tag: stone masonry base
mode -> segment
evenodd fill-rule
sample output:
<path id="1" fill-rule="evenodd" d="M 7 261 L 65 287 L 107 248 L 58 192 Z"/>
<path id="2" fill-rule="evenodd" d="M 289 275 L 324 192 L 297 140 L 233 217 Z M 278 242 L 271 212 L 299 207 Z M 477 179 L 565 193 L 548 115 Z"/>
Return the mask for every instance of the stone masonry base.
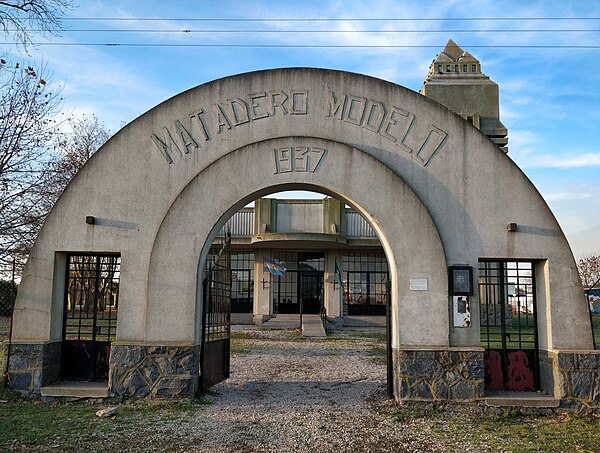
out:
<path id="1" fill-rule="evenodd" d="M 199 346 L 161 346 L 123 345 L 115 344 L 111 348 L 109 387 L 111 394 L 126 397 L 161 397 L 165 398 L 194 397 L 198 386 L 199 367 L 198 369 Z"/>
<path id="2" fill-rule="evenodd" d="M 484 355 L 483 350 L 459 350 L 455 349 L 435 350 L 419 350 L 393 349 L 394 382 L 395 396 L 398 401 L 440 401 L 444 400 L 461 401 L 474 401 L 480 399 L 484 396 Z"/>
<path id="3" fill-rule="evenodd" d="M 31 395 L 39 394 L 41 387 L 55 382 L 59 379 L 61 346 L 61 342 L 51 342 L 53 343 L 25 344 L 14 343 L 10 345 L 9 368 L 9 386 L 14 390 Z"/>
<path id="4" fill-rule="evenodd" d="M 540 371 L 542 388 L 546 390 L 555 397 L 562 400 L 562 405 L 582 404 L 586 406 L 600 406 L 600 351 L 548 351 L 540 350 Z"/>
<path id="5" fill-rule="evenodd" d="M 474 348 L 419 349 L 393 348 L 394 392 L 397 401 L 475 401 L 484 398 L 484 349 Z M 121 397 L 162 397 L 169 398 L 192 397 L 197 393 L 199 378 L 199 346 L 158 346 L 113 344 L 111 350 L 109 384 L 110 395 Z M 540 351 L 540 382 L 542 390 L 560 400 L 562 406 L 587 406 L 600 407 L 600 351 Z M 14 344 L 10 345 L 9 384 L 12 389 L 31 395 L 39 395 L 41 387 L 57 382 L 59 378 L 61 342 L 34 344 Z"/>

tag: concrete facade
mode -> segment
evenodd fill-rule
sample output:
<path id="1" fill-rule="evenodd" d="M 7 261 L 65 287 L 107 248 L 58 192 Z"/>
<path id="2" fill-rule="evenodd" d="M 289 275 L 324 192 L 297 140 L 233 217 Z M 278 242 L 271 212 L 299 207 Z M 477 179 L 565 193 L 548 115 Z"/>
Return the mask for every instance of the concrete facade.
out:
<path id="1" fill-rule="evenodd" d="M 478 324 L 456 329 L 450 321 L 451 301 L 448 292 L 447 266 L 459 264 L 477 268 L 480 258 L 534 260 L 537 286 L 539 349 L 557 358 L 563 350 L 585 355 L 593 349 L 589 318 L 575 262 L 567 242 L 551 211 L 530 181 L 497 145 L 466 121 L 430 99 L 392 83 L 357 74 L 318 69 L 290 68 L 244 74 L 221 79 L 189 90 L 162 103 L 122 129 L 81 169 L 53 208 L 33 248 L 23 276 L 14 313 L 13 349 L 62 341 L 66 253 L 71 252 L 113 252 L 121 255 L 121 278 L 116 350 L 144 350 L 143 360 L 180 356 L 176 353 L 158 354 L 154 348 L 170 348 L 174 351 L 194 351 L 201 339 L 202 274 L 211 243 L 229 218 L 249 202 L 270 193 L 300 189 L 318 191 L 342 201 L 366 218 L 378 236 L 388 261 L 392 286 L 392 343 L 396 376 L 394 392 L 398 399 L 409 399 L 402 378 L 414 376 L 405 357 L 423 358 L 422 351 L 449 355 L 450 362 L 435 360 L 442 373 L 462 357 L 471 388 L 460 392 L 458 399 L 476 399 L 483 395 Z M 149 394 L 177 394 L 152 388 L 153 382 L 170 389 L 167 376 L 184 381 L 180 394 L 191 395 L 197 388 L 198 361 L 186 358 L 186 364 L 165 366 L 156 380 L 145 379 Z M 118 363 L 117 358 L 136 355 L 124 353 L 111 357 L 111 373 L 119 370 L 118 385 L 112 380 L 112 392 L 128 395 L 122 376 L 139 367 L 139 363 Z M 479 319 L 477 291 L 472 297 L 472 319 Z M 439 391 L 429 399 L 454 399 L 453 392 Z M 545 389 L 560 398 L 569 397 L 556 385 Z M 56 373 L 40 360 L 42 377 Z M 427 283 L 425 289 L 410 289 L 416 280 Z M 11 362 L 13 376 L 26 372 Z M 177 374 L 178 367 L 190 376 L 189 382 Z M 95 216 L 95 224 L 86 223 L 86 216 Z M 511 222 L 517 225 L 516 231 L 506 231 Z M 556 381 L 562 368 L 553 368 Z M 26 391 L 40 391 L 30 384 Z"/>
<path id="2" fill-rule="evenodd" d="M 321 287 L 326 315 L 331 318 L 341 318 L 346 314 L 358 314 L 356 309 L 348 311 L 348 304 L 355 301 L 344 300 L 335 267 L 336 262 L 344 275 L 343 257 L 345 253 L 380 255 L 381 261 L 385 261 L 383 250 L 374 230 L 361 215 L 334 198 L 296 200 L 263 198 L 254 201 L 254 207 L 246 207 L 235 214 L 220 231 L 216 242 L 220 243 L 226 235 L 230 233 L 233 253 L 249 254 L 250 258 L 242 272 L 235 272 L 237 281 L 246 278 L 232 288 L 232 312 L 254 314 L 253 318 L 249 316 L 236 316 L 237 320 L 247 323 L 252 319 L 259 324 L 277 313 L 276 303 L 278 296 L 276 289 L 280 287 L 275 276 L 264 269 L 263 258 L 278 259 L 278 253 L 308 252 L 322 256 L 323 264 Z M 385 304 L 384 283 L 377 287 L 377 304 Z M 370 314 L 384 316 L 384 305 L 372 310 Z M 239 310 L 236 301 L 240 297 L 244 302 L 243 309 Z M 295 289 L 285 293 L 293 297 L 298 295 Z M 383 271 L 379 265 L 378 274 L 387 274 L 387 265 Z M 232 263 L 232 269 L 240 271 L 240 267 Z M 367 272 L 376 270 L 374 264 L 372 269 L 362 269 Z M 293 278 L 281 281 L 292 280 L 295 284 L 298 279 Z M 250 267 L 254 277 L 250 279 Z M 365 292 L 374 290 L 363 288 Z M 335 323 L 344 322 L 339 319 Z"/>

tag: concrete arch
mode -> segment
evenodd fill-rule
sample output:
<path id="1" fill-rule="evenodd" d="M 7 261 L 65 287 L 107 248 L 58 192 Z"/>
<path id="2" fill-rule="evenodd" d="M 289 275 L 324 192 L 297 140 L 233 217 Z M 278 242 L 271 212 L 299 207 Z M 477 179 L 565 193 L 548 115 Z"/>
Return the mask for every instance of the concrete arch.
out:
<path id="1" fill-rule="evenodd" d="M 437 230 L 427 210 L 413 192 L 388 168 L 363 152 L 338 143 L 305 137 L 289 137 L 252 144 L 226 155 L 197 176 L 181 193 L 165 217 L 156 237 L 149 266 L 148 299 L 145 342 L 195 343 L 199 337 L 189 337 L 192 332 L 198 333 L 199 324 L 195 305 L 198 282 L 190 280 L 189 275 L 195 275 L 201 251 L 205 258 L 212 239 L 229 216 L 257 194 L 273 188 L 292 185 L 298 187 L 314 186 L 359 208 L 370 221 L 380 236 L 391 269 L 393 289 L 392 294 L 394 345 L 446 348 L 449 344 L 446 263 Z M 317 171 L 275 172 L 274 150 L 292 147 L 326 150 Z M 200 213 L 189 207 L 212 187 L 211 203 Z M 409 278 L 427 278 L 429 291 L 409 291 Z M 177 305 L 177 310 L 165 310 L 165 299 Z M 244 185 L 235 183 L 244 179 Z"/>
<path id="2" fill-rule="evenodd" d="M 188 287 L 175 281 L 156 286 L 162 275 L 172 273 L 179 253 L 186 257 L 186 271 L 195 277 L 198 257 L 207 237 L 225 211 L 250 194 L 278 184 L 277 178 L 286 178 L 286 184 L 312 184 L 339 195 L 367 210 L 381 229 L 399 269 L 409 270 L 402 281 L 396 272 L 398 295 L 408 284 L 407 278 L 430 274 L 432 285 L 425 299 L 445 301 L 446 315 L 436 311 L 435 330 L 412 331 L 405 339 L 401 328 L 397 329 L 395 359 L 398 372 L 397 396 L 403 398 L 404 373 L 423 348 L 450 356 L 435 361 L 445 369 L 458 362 L 479 364 L 482 360 L 477 322 L 469 329 L 455 329 L 448 324 L 449 298 L 444 284 L 447 265 L 462 264 L 477 268 L 480 258 L 536 261 L 539 344 L 549 363 L 558 363 L 558 354 L 573 354 L 593 349 L 589 319 L 574 259 L 558 223 L 537 190 L 506 154 L 463 119 L 421 95 L 394 84 L 358 74 L 318 69 L 288 68 L 237 75 L 204 84 L 173 97 L 143 115 L 117 133 L 76 175 L 50 213 L 32 250 L 20 286 L 14 315 L 13 354 L 32 366 L 10 370 L 22 382 L 15 387 L 37 392 L 43 383 L 55 380 L 62 336 L 65 260 L 67 252 L 113 252 L 122 254 L 118 344 L 151 348 L 195 344 L 189 330 L 165 330 L 164 336 L 157 331 L 162 319 L 156 309 L 180 291 L 186 301 L 195 300 Z M 235 180 L 219 179 L 233 188 L 222 205 L 213 203 L 215 192 L 201 182 L 226 162 L 246 163 L 253 171 Z M 425 230 L 403 231 L 405 223 L 397 222 L 392 211 L 381 212 L 369 191 L 389 200 L 399 193 Z M 446 392 L 447 398 L 469 399 L 482 393 L 482 375 L 474 365 L 469 394 Z M 125 373 L 125 363 L 140 352 L 116 348 L 110 358 L 116 375 Z M 370 190 L 361 195 L 344 176 L 371 177 Z M 332 169 L 321 166 L 314 142 L 338 151 L 328 153 L 323 163 L 334 162 Z M 201 238 L 173 220 L 180 216 L 190 219 L 206 236 Z M 412 246 L 423 261 L 401 262 Z M 194 302 L 181 315 L 194 325 Z M 472 297 L 473 319 L 478 320 L 478 293 Z M 549 365 L 550 381 L 560 382 L 560 373 Z M 312 166 L 302 164 L 306 152 L 317 162 Z M 506 232 L 509 222 L 518 224 L 517 232 Z M 407 244 L 397 244 L 389 238 L 406 238 Z M 95 216 L 95 225 L 86 224 L 85 216 Z M 270 164 L 254 166 L 251 157 Z M 193 244 L 193 255 L 181 244 Z M 443 384 L 452 389 L 463 381 Z M 425 376 L 417 376 L 412 382 L 422 383 Z M 289 156 L 297 157 L 299 166 L 294 166 Z M 168 225 L 176 226 L 177 234 L 169 232 Z M 188 362 L 176 366 L 189 370 Z M 426 248 L 415 247 L 425 240 Z M 201 226 L 197 217 L 206 216 Z"/>

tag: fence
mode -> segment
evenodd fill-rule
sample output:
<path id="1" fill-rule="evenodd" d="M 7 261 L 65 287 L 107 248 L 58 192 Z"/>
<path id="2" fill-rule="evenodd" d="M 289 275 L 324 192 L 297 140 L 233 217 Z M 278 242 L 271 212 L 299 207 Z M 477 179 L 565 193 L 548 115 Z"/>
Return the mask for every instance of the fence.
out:
<path id="1" fill-rule="evenodd" d="M 3 375 L 6 370 L 7 347 L 11 332 L 12 322 L 12 315 L 18 289 L 18 282 L 20 273 L 15 259 L 7 264 L 0 263 L 0 369 Z"/>
<path id="2" fill-rule="evenodd" d="M 590 320 L 592 327 L 592 331 L 595 349 L 600 349 L 600 288 L 593 288 L 585 291 L 586 298 L 590 314 Z"/>

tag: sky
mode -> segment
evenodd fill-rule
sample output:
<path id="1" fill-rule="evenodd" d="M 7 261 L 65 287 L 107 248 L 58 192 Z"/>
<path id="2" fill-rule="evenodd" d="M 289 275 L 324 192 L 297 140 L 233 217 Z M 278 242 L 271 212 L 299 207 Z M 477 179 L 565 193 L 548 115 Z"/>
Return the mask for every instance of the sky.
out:
<path id="1" fill-rule="evenodd" d="M 482 71 L 500 86 L 500 118 L 509 130 L 509 155 L 537 187 L 553 211 L 571 243 L 576 257 L 600 252 L 600 0 L 529 1 L 525 0 L 357 1 L 177 1 L 148 0 L 88 1 L 83 2 L 65 15 L 61 36 L 33 37 L 40 45 L 27 47 L 28 55 L 4 43 L 12 59 L 45 66 L 53 85 L 62 87 L 65 113 L 94 114 L 113 132 L 159 103 L 187 89 L 215 79 L 244 72 L 281 67 L 321 67 L 361 73 L 391 81 L 418 92 L 431 62 L 450 38 L 481 61 Z M 241 44 L 273 45 L 282 47 L 222 47 Z M 285 47 L 291 45 L 324 45 L 345 47 Z"/>

